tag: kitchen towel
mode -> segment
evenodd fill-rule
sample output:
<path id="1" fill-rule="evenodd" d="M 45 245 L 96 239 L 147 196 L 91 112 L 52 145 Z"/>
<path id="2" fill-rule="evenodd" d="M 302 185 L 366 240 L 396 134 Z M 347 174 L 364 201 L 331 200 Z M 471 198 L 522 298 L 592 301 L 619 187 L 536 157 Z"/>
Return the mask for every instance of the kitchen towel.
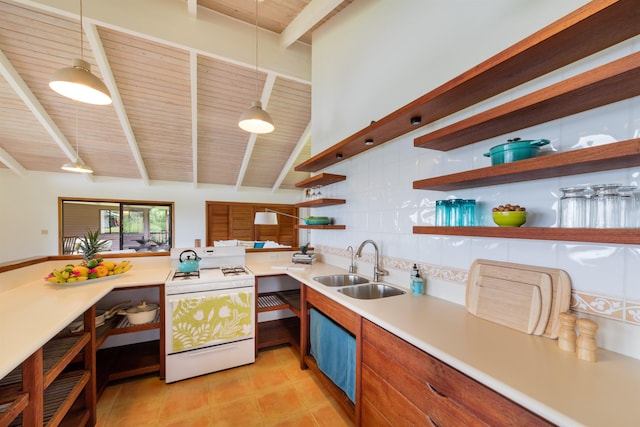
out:
<path id="1" fill-rule="evenodd" d="M 352 402 L 355 402 L 355 379 L 356 345 L 355 338 L 348 332 L 331 320 L 313 308 L 310 311 L 310 353 L 315 359 L 320 370 L 326 375 L 340 388 L 345 392 Z"/>

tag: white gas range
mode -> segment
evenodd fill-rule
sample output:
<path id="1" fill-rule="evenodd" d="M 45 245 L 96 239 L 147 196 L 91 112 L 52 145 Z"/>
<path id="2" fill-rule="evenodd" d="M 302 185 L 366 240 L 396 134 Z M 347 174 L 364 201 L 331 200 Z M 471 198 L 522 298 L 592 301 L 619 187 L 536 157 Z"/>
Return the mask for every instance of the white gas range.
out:
<path id="1" fill-rule="evenodd" d="M 172 382 L 255 362 L 255 276 L 245 265 L 245 251 L 243 247 L 202 247 L 198 248 L 171 248 L 172 269 L 165 284 L 166 360 L 166 382 Z M 197 271 L 186 273 L 180 271 L 181 254 L 184 261 L 189 254 L 191 261 L 196 261 L 195 257 L 200 258 Z"/>

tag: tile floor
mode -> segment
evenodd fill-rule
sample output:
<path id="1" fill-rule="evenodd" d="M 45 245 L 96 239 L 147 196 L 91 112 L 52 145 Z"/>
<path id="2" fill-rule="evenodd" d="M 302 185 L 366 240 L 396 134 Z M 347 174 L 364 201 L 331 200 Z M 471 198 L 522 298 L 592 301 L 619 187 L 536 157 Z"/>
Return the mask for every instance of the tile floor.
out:
<path id="1" fill-rule="evenodd" d="M 299 369 L 299 360 L 293 348 L 287 346 L 262 351 L 254 364 L 215 373 L 166 385 L 156 376 L 144 377 L 110 385 L 99 399 L 97 411 L 97 427 L 126 426 L 182 426 L 189 427 L 212 426 L 265 426 L 329 426 L 333 427 L 353 425 L 334 400 L 325 390 L 311 371 Z"/>

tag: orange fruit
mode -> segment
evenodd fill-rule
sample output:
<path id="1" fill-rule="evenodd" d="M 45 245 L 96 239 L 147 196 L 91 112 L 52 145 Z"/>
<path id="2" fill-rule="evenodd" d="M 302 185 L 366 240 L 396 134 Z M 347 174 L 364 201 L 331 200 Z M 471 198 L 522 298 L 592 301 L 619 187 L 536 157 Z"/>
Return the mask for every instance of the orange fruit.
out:
<path id="1" fill-rule="evenodd" d="M 97 265 L 99 266 L 95 267 L 95 273 L 96 273 L 98 278 L 107 276 L 108 272 L 109 271 L 107 267 L 103 265 Z"/>

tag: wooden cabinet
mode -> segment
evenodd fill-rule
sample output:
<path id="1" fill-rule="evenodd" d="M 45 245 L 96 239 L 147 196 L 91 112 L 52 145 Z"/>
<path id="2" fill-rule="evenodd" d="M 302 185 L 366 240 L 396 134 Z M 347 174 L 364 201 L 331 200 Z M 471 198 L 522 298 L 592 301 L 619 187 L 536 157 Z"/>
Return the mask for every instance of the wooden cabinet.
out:
<path id="1" fill-rule="evenodd" d="M 552 424 L 513 402 L 367 320 L 363 320 L 362 328 L 362 362 L 361 425 L 392 426 L 398 425 L 467 426 L 547 426 Z"/>
<path id="2" fill-rule="evenodd" d="M 36 351 L 16 369 L 0 380 L 0 425 L 5 426 L 23 425 L 28 426 L 56 426 L 61 425 L 74 426 L 95 425 L 96 418 L 95 347 L 94 343 L 95 331 L 95 308 L 93 307 L 84 314 L 85 325 L 89 325 L 83 332 L 70 336 L 64 333 L 53 339 Z"/>
<path id="3" fill-rule="evenodd" d="M 212 246 L 215 240 L 227 240 L 234 239 L 248 241 L 263 241 L 270 240 L 278 243 L 295 247 L 298 245 L 297 233 L 293 227 L 297 220 L 285 215 L 278 215 L 278 225 L 254 225 L 255 212 L 264 212 L 266 208 L 280 212 L 288 215 L 297 216 L 297 209 L 291 205 L 240 203 L 214 202 L 207 202 L 207 245 Z"/>
<path id="4" fill-rule="evenodd" d="M 256 347 L 255 351 L 257 356 L 260 349 L 266 348 L 283 344 L 289 344 L 296 348 L 300 346 L 300 289 L 296 289 L 270 292 L 259 292 L 259 284 L 260 278 L 256 276 L 255 283 L 256 307 L 255 313 L 256 319 L 256 335 L 255 339 Z M 290 309 L 294 313 L 296 317 L 290 317 L 262 322 L 258 322 L 258 315 L 261 313 Z M 289 276 L 282 275 L 284 278 Z"/>
<path id="5" fill-rule="evenodd" d="M 206 246 L 213 246 L 214 241 L 234 239 L 248 241 L 272 241 L 293 247 L 298 247 L 298 234 L 295 227 L 298 222 L 298 208 L 294 205 L 244 203 L 220 202 L 206 202 L 206 217 Z M 255 212 L 265 212 L 265 209 L 270 209 L 287 215 L 278 215 L 278 225 L 254 225 Z"/>

